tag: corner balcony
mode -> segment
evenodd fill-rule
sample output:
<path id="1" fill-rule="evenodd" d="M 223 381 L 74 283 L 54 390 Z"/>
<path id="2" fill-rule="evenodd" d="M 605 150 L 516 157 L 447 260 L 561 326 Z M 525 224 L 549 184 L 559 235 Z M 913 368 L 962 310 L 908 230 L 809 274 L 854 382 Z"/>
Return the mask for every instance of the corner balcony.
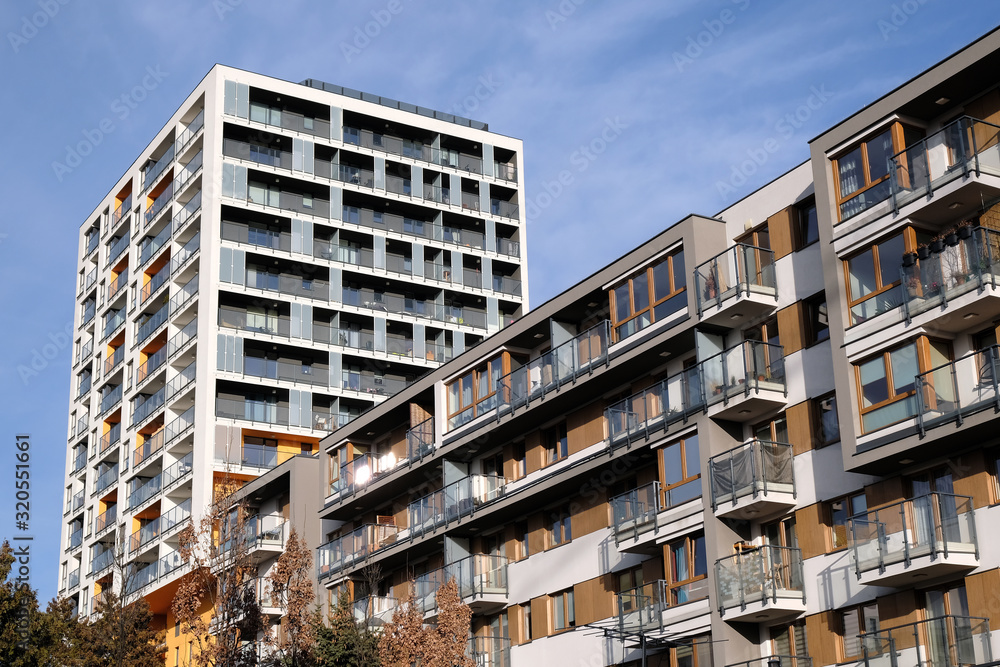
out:
<path id="1" fill-rule="evenodd" d="M 993 660 L 990 639 L 989 621 L 984 618 L 945 615 L 860 635 L 865 667 L 968 667 L 991 664 Z"/>
<path id="2" fill-rule="evenodd" d="M 785 512 L 796 504 L 796 496 L 793 469 L 793 449 L 790 444 L 755 440 L 709 459 L 709 475 L 711 482 L 712 507 L 716 517 L 750 520 L 757 520 Z"/>
<path id="3" fill-rule="evenodd" d="M 702 497 L 701 478 L 679 485 L 664 489 L 658 481 L 634 489 L 611 499 L 611 504 L 616 547 L 621 551 L 630 552 L 643 552 L 655 539 L 660 527 L 665 527 L 678 520 L 691 518 L 697 522 L 703 522 L 700 502 L 696 511 L 680 515 L 670 510 Z"/>
<path id="4" fill-rule="evenodd" d="M 667 630 L 675 634 L 680 628 L 678 624 L 706 615 L 710 613 L 709 594 L 710 586 L 709 579 L 705 578 L 673 588 L 666 580 L 658 580 L 617 594 L 618 628 L 621 633 L 655 633 Z"/>
<path id="5" fill-rule="evenodd" d="M 928 201 L 942 194 L 948 194 L 961 187 L 962 183 L 955 187 L 946 187 L 954 181 L 963 181 L 973 174 L 980 181 L 983 174 L 1000 177 L 1000 145 L 997 141 L 1000 126 L 964 115 L 938 131 L 908 147 L 891 158 L 890 167 L 890 189 L 893 212 L 897 213 L 906 206 L 923 198 Z"/>
<path id="6" fill-rule="evenodd" d="M 499 379 L 497 385 L 497 416 L 516 410 L 520 406 L 528 407 L 531 402 L 544 399 L 546 394 L 557 392 L 563 385 L 575 381 L 578 377 L 591 372 L 599 365 L 607 362 L 610 337 L 610 322 L 604 321 Z M 457 428 L 474 417 L 470 414 L 462 413 L 449 421 L 448 428 Z"/>
<path id="7" fill-rule="evenodd" d="M 366 524 L 351 532 L 328 542 L 317 549 L 317 573 L 319 578 L 327 577 L 362 562 L 375 552 L 396 542 L 398 528 L 393 524 Z"/>
<path id="8" fill-rule="evenodd" d="M 774 311 L 777 307 L 777 291 L 774 262 L 774 254 L 771 250 L 744 244 L 737 244 L 696 267 L 695 274 L 698 313 L 703 323 L 719 325 L 728 328 L 737 328 L 747 322 Z"/>
<path id="9" fill-rule="evenodd" d="M 741 422 L 755 421 L 764 414 L 785 406 L 787 402 L 787 389 L 782 346 L 756 341 L 747 340 L 705 360 L 699 365 L 708 413 L 711 417 Z"/>
<path id="10" fill-rule="evenodd" d="M 901 266 L 901 280 L 904 287 L 903 310 L 907 323 L 927 324 L 933 322 L 934 328 L 951 332 L 966 331 L 975 321 L 990 321 L 1000 316 L 1000 232 L 982 227 L 964 226 L 948 231 L 938 253 L 932 251 L 938 246 L 932 246 L 925 259 L 920 259 L 909 266 Z"/>
<path id="11" fill-rule="evenodd" d="M 665 430 L 674 423 L 687 421 L 688 417 L 706 407 L 700 371 L 696 366 L 669 377 L 650 387 L 608 407 L 605 411 L 609 432 L 609 439 L 614 447 L 638 439 L 647 439 L 655 432 Z"/>
<path id="12" fill-rule="evenodd" d="M 415 580 L 415 602 L 425 613 L 437 610 L 436 592 L 451 579 L 455 579 L 460 599 L 471 608 L 474 614 L 496 613 L 507 606 L 508 585 L 507 580 L 507 561 L 506 557 L 477 554 L 454 562 L 445 566 L 419 576 Z"/>
<path id="13" fill-rule="evenodd" d="M 925 435 L 927 429 L 950 422 L 955 422 L 959 427 L 969 415 L 991 408 L 1000 412 L 1000 346 L 990 346 L 920 374 L 915 377 L 917 429 L 921 436 Z"/>
<path id="14" fill-rule="evenodd" d="M 909 586 L 917 581 L 949 575 L 975 568 L 980 564 L 975 520 L 971 497 L 939 493 L 932 493 L 850 517 L 848 528 L 851 559 L 860 583 L 883 586 Z"/>
<path id="15" fill-rule="evenodd" d="M 758 623 L 793 617 L 806 611 L 805 600 L 802 557 L 800 549 L 768 545 L 764 545 L 715 561 L 715 581 L 720 614 L 727 621 L 738 621 Z"/>

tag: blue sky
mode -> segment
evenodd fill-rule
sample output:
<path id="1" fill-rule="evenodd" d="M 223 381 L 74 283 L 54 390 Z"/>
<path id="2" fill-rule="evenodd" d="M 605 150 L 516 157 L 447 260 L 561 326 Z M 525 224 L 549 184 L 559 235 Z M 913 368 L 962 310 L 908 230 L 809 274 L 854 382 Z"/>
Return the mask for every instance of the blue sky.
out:
<path id="1" fill-rule="evenodd" d="M 46 600 L 56 594 L 71 358 L 64 334 L 73 319 L 78 226 L 199 80 L 217 62 L 293 81 L 315 78 L 488 122 L 492 130 L 524 140 L 531 302 L 538 305 L 687 214 L 712 214 L 807 158 L 807 140 L 996 26 L 995 3 L 979 0 L 954 3 L 936 0 L 814 2 L 749 0 L 489 1 L 370 0 L 349 2 L 235 0 L 148 2 L 61 0 L 9 0 L 0 5 L 0 73 L 7 101 L 0 110 L 8 150 L 0 167 L 6 207 L 0 218 L 0 308 L 3 315 L 0 389 L 0 537 L 14 535 L 14 434 L 32 434 L 31 532 L 35 537 L 32 583 Z M 89 133 L 94 150 L 68 172 L 54 167 Z M 750 175 L 739 172 L 740 165 L 772 139 L 778 146 Z"/>

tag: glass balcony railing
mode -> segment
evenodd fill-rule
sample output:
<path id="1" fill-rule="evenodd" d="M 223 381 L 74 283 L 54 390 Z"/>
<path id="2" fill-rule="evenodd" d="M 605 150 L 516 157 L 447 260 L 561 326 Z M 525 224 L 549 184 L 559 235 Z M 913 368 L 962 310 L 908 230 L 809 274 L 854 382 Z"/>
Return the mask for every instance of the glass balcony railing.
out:
<path id="1" fill-rule="evenodd" d="M 448 323 L 481 328 L 486 328 L 486 311 L 453 305 L 440 306 L 432 302 L 392 294 L 388 294 L 367 289 L 357 289 L 345 287 L 342 292 L 342 304 L 387 313 L 396 313 Z"/>
<path id="2" fill-rule="evenodd" d="M 111 219 L 111 223 L 109 227 L 113 227 L 118 224 L 121 220 L 131 212 L 132 202 L 132 195 L 128 194 L 125 198 L 118 206 L 113 213 Z"/>
<path id="3" fill-rule="evenodd" d="M 516 165 L 494 161 L 494 173 L 496 178 L 513 182 L 517 182 L 517 170 Z"/>
<path id="4" fill-rule="evenodd" d="M 317 551 L 317 572 L 320 577 L 325 577 L 341 571 L 355 563 L 365 560 L 369 555 L 382 548 L 395 543 L 398 530 L 396 526 L 391 524 L 367 524 L 351 532 L 320 546 Z"/>
<path id="5" fill-rule="evenodd" d="M 119 328 L 124 325 L 126 318 L 126 314 L 124 309 L 116 311 L 112 310 L 107 313 L 103 335 L 103 339 L 107 339 L 117 332 Z"/>
<path id="6" fill-rule="evenodd" d="M 128 573 L 124 587 L 127 594 L 135 594 L 156 581 L 158 577 L 159 569 L 159 562 L 155 561 L 147 564 L 133 563 L 128 567 Z"/>
<path id="7" fill-rule="evenodd" d="M 604 321 L 497 380 L 495 405 L 499 415 L 511 412 L 520 406 L 528 406 L 532 400 L 538 400 L 585 373 L 591 372 L 597 365 L 606 362 L 610 335 L 610 322 Z M 449 429 L 456 428 L 478 416 L 470 414 L 466 411 L 449 419 Z"/>
<path id="8" fill-rule="evenodd" d="M 80 292 L 81 294 L 91 288 L 96 281 L 97 275 L 97 268 L 95 267 L 85 275 L 81 275 L 80 282 Z"/>
<path id="9" fill-rule="evenodd" d="M 202 201 L 202 191 L 199 190 L 193 197 L 180 208 L 174 216 L 170 225 L 174 233 L 178 233 L 201 209 Z"/>
<path id="10" fill-rule="evenodd" d="M 164 490 L 169 488 L 178 482 L 184 479 L 191 474 L 193 467 L 193 453 L 190 452 L 163 470 L 161 474 L 162 486 Z"/>
<path id="11" fill-rule="evenodd" d="M 252 245 L 256 247 L 287 252 L 291 251 L 292 238 L 290 232 L 281 232 L 250 226 L 245 224 L 227 221 L 222 221 L 222 239 Z"/>
<path id="12" fill-rule="evenodd" d="M 158 517 L 132 533 L 129 540 L 129 553 L 131 554 L 151 542 L 159 536 L 160 532 L 160 525 Z"/>
<path id="13" fill-rule="evenodd" d="M 111 505 L 103 512 L 96 517 L 94 525 L 94 535 L 99 535 L 105 531 L 105 530 L 114 526 L 117 519 L 117 505 Z"/>
<path id="14" fill-rule="evenodd" d="M 71 591 L 80 585 L 80 568 L 78 567 L 71 572 L 70 572 L 67 578 L 67 588 Z"/>
<path id="15" fill-rule="evenodd" d="M 157 292 L 166 282 L 170 275 L 170 264 L 166 264 L 143 285 L 140 294 L 139 302 L 140 307 L 144 306 L 151 296 Z"/>
<path id="16" fill-rule="evenodd" d="M 85 326 L 94 319 L 96 312 L 96 307 L 93 301 L 88 301 L 84 306 L 81 321 L 81 326 Z"/>
<path id="17" fill-rule="evenodd" d="M 85 240 L 86 244 L 85 246 L 84 257 L 86 257 L 93 253 L 97 248 L 99 244 L 100 240 L 99 234 L 95 232 L 88 235 Z"/>
<path id="18" fill-rule="evenodd" d="M 860 578 L 863 573 L 875 571 L 882 575 L 888 566 L 902 563 L 912 567 L 915 559 L 926 558 L 931 561 L 946 561 L 950 555 L 969 554 L 978 557 L 978 545 L 972 499 L 966 496 L 940 493 L 931 493 L 852 516 L 848 521 L 848 540 L 856 573 Z"/>
<path id="19" fill-rule="evenodd" d="M 507 558 L 500 556 L 478 554 L 454 562 L 419 576 L 414 581 L 414 593 L 415 603 L 425 612 L 430 612 L 437 607 L 436 594 L 439 589 L 450 580 L 454 579 L 457 585 L 460 599 L 489 595 L 507 597 Z"/>
<path id="20" fill-rule="evenodd" d="M 374 351 L 374 331 L 347 329 L 332 327 L 328 324 L 323 322 L 314 322 L 313 327 L 313 342 L 320 342 L 352 349 Z"/>
<path id="21" fill-rule="evenodd" d="M 172 164 L 174 156 L 174 146 L 172 143 L 163 155 L 154 164 L 143 171 L 143 192 L 148 191 L 168 166 Z"/>
<path id="22" fill-rule="evenodd" d="M 85 490 L 80 490 L 67 500 L 65 512 L 67 513 L 76 511 L 82 508 L 85 500 Z"/>
<path id="23" fill-rule="evenodd" d="M 291 170 L 293 163 L 293 154 L 289 151 L 284 151 L 279 148 L 245 142 L 233 139 L 223 138 L 223 156 L 251 162 L 260 165 Z"/>
<path id="24" fill-rule="evenodd" d="M 140 244 L 140 251 L 139 266 L 144 265 L 156 255 L 156 254 L 170 239 L 172 231 L 170 226 L 168 225 L 153 238 L 146 237 Z"/>
<path id="25" fill-rule="evenodd" d="M 114 557 L 114 550 L 109 548 L 92 556 L 90 575 L 96 575 L 113 564 Z"/>
<path id="26" fill-rule="evenodd" d="M 461 517 L 470 515 L 479 507 L 499 498 L 502 494 L 506 480 L 501 477 L 485 475 L 470 475 L 422 497 L 410 503 L 408 507 L 408 524 L 411 538 L 452 522 Z"/>
<path id="27" fill-rule="evenodd" d="M 132 419 L 132 426 L 139 424 L 163 406 L 165 401 L 165 386 L 153 394 L 146 396 L 140 394 L 134 399 Z"/>
<path id="28" fill-rule="evenodd" d="M 289 426 L 288 406 L 264 401 L 237 399 L 230 399 L 218 397 L 216 401 L 216 413 L 217 417 L 270 424 Z"/>
<path id="29" fill-rule="evenodd" d="M 435 421 L 433 416 L 432 416 L 407 430 L 406 434 L 407 448 L 407 460 L 412 461 L 419 460 L 432 452 L 434 448 L 435 432 Z"/>
<path id="30" fill-rule="evenodd" d="M 118 294 L 122 293 L 127 283 L 129 276 L 127 266 L 117 277 L 108 284 L 107 289 L 107 301 L 109 302 L 113 300 Z"/>
<path id="31" fill-rule="evenodd" d="M 243 360 L 243 376 L 264 378 L 294 383 L 328 387 L 330 374 L 328 368 L 312 365 L 306 362 L 294 363 L 274 360 L 251 356 L 246 356 Z"/>
<path id="32" fill-rule="evenodd" d="M 94 493 L 101 493 L 117 481 L 119 476 L 119 468 L 117 463 L 101 473 L 95 481 Z"/>
<path id="33" fill-rule="evenodd" d="M 511 659 L 510 655 L 511 643 L 510 637 L 494 635 L 470 636 L 467 654 L 473 661 L 477 667 L 511 667 Z"/>
<path id="34" fill-rule="evenodd" d="M 190 159 L 188 163 L 182 166 L 177 173 L 174 182 L 175 189 L 179 192 L 182 187 L 189 182 L 192 178 L 201 168 L 203 164 L 203 152 L 199 151 L 195 156 Z"/>
<path id="35" fill-rule="evenodd" d="M 395 598 L 379 596 L 368 596 L 354 601 L 351 606 L 353 617 L 356 623 L 363 624 L 372 629 L 380 628 L 390 621 L 395 611 L 399 606 L 399 600 Z"/>
<path id="36" fill-rule="evenodd" d="M 272 447 L 245 443 L 242 447 L 241 465 L 248 467 L 271 469 L 279 465 L 279 451 L 277 447 Z"/>
<path id="37" fill-rule="evenodd" d="M 795 491 L 793 468 L 793 449 L 790 444 L 758 440 L 753 440 L 709 459 L 709 475 L 711 482 L 712 504 L 713 512 L 728 503 L 734 506 L 743 499 L 764 499 L 776 493 L 788 494 L 794 497 Z"/>
<path id="38" fill-rule="evenodd" d="M 75 474 L 80 471 L 86 466 L 87 458 L 87 452 L 86 448 L 82 448 L 76 455 L 73 460 L 72 469 L 70 474 Z"/>
<path id="39" fill-rule="evenodd" d="M 315 239 L 312 253 L 316 257 L 339 262 L 353 266 L 367 268 L 374 268 L 374 253 L 372 249 L 336 245 L 328 240 Z"/>
<path id="40" fill-rule="evenodd" d="M 350 419 L 350 415 L 343 415 L 332 413 L 329 408 L 313 409 L 313 417 L 312 428 L 315 430 L 330 432 L 346 424 Z"/>
<path id="41" fill-rule="evenodd" d="M 136 340 L 135 344 L 140 344 L 149 338 L 166 322 L 169 312 L 168 306 L 164 305 L 157 311 L 140 322 L 136 322 Z"/>
<path id="42" fill-rule="evenodd" d="M 519 215 L 518 203 L 495 198 L 490 199 L 491 208 L 490 213 L 494 216 L 507 217 L 505 218 L 517 219 Z"/>
<path id="43" fill-rule="evenodd" d="M 121 402 L 123 394 L 123 385 L 117 385 L 102 393 L 102 398 L 100 406 L 100 413 L 103 415 L 107 413 Z"/>
<path id="44" fill-rule="evenodd" d="M 140 478 L 136 478 L 133 488 L 129 494 L 129 509 L 135 509 L 160 492 L 161 488 L 161 475 L 159 474 L 151 478 L 146 479 Z"/>
<path id="45" fill-rule="evenodd" d="M 647 583 L 642 586 L 624 591 L 617 594 L 618 625 L 621 632 L 648 632 L 662 629 L 664 625 L 662 614 L 667 609 L 688 603 L 709 598 L 710 583 L 706 577 L 681 586 L 672 586 L 668 581 L 658 580 Z"/>
<path id="46" fill-rule="evenodd" d="M 109 264 L 113 263 L 128 249 L 130 241 L 130 237 L 128 233 L 125 233 L 125 235 L 119 238 L 113 240 L 109 248 L 108 259 Z"/>
<path id="47" fill-rule="evenodd" d="M 759 603 L 764 604 L 787 600 L 800 604 L 804 602 L 803 562 L 800 549 L 768 545 L 763 545 L 737 554 L 719 559 L 715 565 L 715 581 L 721 616 L 734 607 L 744 611 L 748 604 Z"/>
<path id="48" fill-rule="evenodd" d="M 516 257 L 520 257 L 520 246 L 519 242 L 503 238 L 497 238 L 495 249 L 498 254 Z"/>
<path id="49" fill-rule="evenodd" d="M 917 428 L 921 435 L 929 428 L 952 421 L 960 421 L 966 416 L 991 407 L 1000 410 L 1000 346 L 994 345 L 969 354 L 915 376 Z"/>
<path id="50" fill-rule="evenodd" d="M 659 528 L 658 514 L 665 510 L 685 503 L 702 496 L 701 480 L 699 478 L 676 486 L 663 488 L 658 481 L 647 484 L 612 498 L 611 505 L 616 544 L 628 539 L 636 539 L 645 533 L 654 532 Z"/>
<path id="51" fill-rule="evenodd" d="M 157 197 L 154 201 L 150 203 L 145 212 L 145 226 L 149 226 L 166 207 L 172 201 L 173 195 L 173 183 L 170 183 Z"/>
<path id="52" fill-rule="evenodd" d="M 219 326 L 227 328 L 288 338 L 290 334 L 290 319 L 257 313 L 249 313 L 244 310 L 220 305 L 219 312 Z"/>
<path id="53" fill-rule="evenodd" d="M 195 118 L 191 120 L 187 127 L 178 134 L 174 144 L 174 150 L 175 154 L 179 154 L 184 147 L 191 141 L 204 126 L 204 110 L 202 110 Z"/>
<path id="54" fill-rule="evenodd" d="M 71 533 L 68 539 L 67 544 L 67 550 L 74 550 L 82 545 L 83 533 L 83 528 L 78 528 Z"/>
<path id="55" fill-rule="evenodd" d="M 167 358 L 166 347 L 164 347 L 148 356 L 146 360 L 136 369 L 135 376 L 135 385 L 143 382 L 165 364 Z"/>
<path id="56" fill-rule="evenodd" d="M 945 245 L 940 252 L 934 253 L 910 266 L 901 267 L 901 290 L 904 297 L 902 301 L 907 322 L 915 315 L 935 309 L 945 308 L 950 301 L 972 291 L 980 291 L 986 286 L 997 287 L 1000 282 L 1000 232 L 982 227 L 963 227 L 955 231 L 954 245 Z"/>
<path id="57" fill-rule="evenodd" d="M 454 358 L 454 353 L 453 348 L 447 345 L 435 343 L 429 341 L 425 341 L 425 360 L 443 363 L 449 361 Z"/>
<path id="58" fill-rule="evenodd" d="M 494 275 L 492 278 L 493 291 L 505 294 L 518 297 L 522 296 L 522 285 L 520 280 L 505 276 Z"/>
<path id="59" fill-rule="evenodd" d="M 92 386 L 92 378 L 89 374 L 81 377 L 78 388 L 77 393 L 77 399 L 81 398 L 88 394 Z"/>
<path id="60" fill-rule="evenodd" d="M 79 364 L 82 361 L 89 359 L 93 351 L 93 341 L 91 340 L 83 344 L 75 360 L 75 365 Z"/>
<path id="61" fill-rule="evenodd" d="M 352 391 L 381 396 L 392 396 L 409 386 L 411 379 L 392 377 L 365 372 L 350 371 L 344 370 L 341 377 L 343 389 Z"/>
<path id="62" fill-rule="evenodd" d="M 246 287 L 290 295 L 326 301 L 329 295 L 329 281 L 286 274 L 266 273 L 255 269 L 247 269 L 245 281 Z"/>
<path id="63" fill-rule="evenodd" d="M 168 357 L 173 357 L 177 351 L 182 349 L 192 340 L 196 337 L 197 331 L 198 319 L 196 316 L 176 334 L 169 339 L 167 345 L 168 353 Z"/>
<path id="64" fill-rule="evenodd" d="M 388 192 L 405 196 L 413 196 L 411 179 L 396 176 L 391 174 L 386 174 L 385 179 L 385 190 Z"/>
<path id="65" fill-rule="evenodd" d="M 740 396 L 749 397 L 752 392 L 758 393 L 762 390 L 768 390 L 787 393 L 783 352 L 781 345 L 748 340 L 700 362 L 700 366 L 706 402 L 709 406 L 719 402 L 726 404 L 733 398 Z"/>
<path id="66" fill-rule="evenodd" d="M 423 199 L 426 201 L 432 201 L 436 203 L 447 205 L 451 204 L 451 189 L 432 185 L 424 183 L 423 187 Z"/>
<path id="67" fill-rule="evenodd" d="M 945 615 L 860 635 L 865 667 L 969 667 L 992 664 L 991 636 L 988 619 L 975 617 Z"/>
<path id="68" fill-rule="evenodd" d="M 113 446 L 120 442 L 121 432 L 121 423 L 114 423 L 110 428 L 102 437 L 100 443 L 100 454 L 102 455 Z"/>
<path id="69" fill-rule="evenodd" d="M 195 276 L 178 291 L 171 299 L 169 303 L 169 311 L 170 315 L 175 315 L 197 295 L 199 287 L 199 274 L 195 274 Z"/>
<path id="70" fill-rule="evenodd" d="M 935 190 L 957 178 L 965 177 L 971 170 L 978 174 L 985 172 L 1000 176 L 1000 126 L 964 115 L 942 129 L 906 148 L 891 158 L 889 188 L 879 201 L 884 200 L 891 191 L 893 210 L 898 212 L 899 208 L 922 197 L 931 196 Z M 856 203 L 853 199 L 841 205 L 843 218 L 870 207 L 875 201 Z"/>
<path id="71" fill-rule="evenodd" d="M 194 382 L 196 375 L 196 362 L 192 361 L 188 366 L 168 381 L 165 390 L 165 401 L 170 401 L 188 386 Z"/>
<path id="72" fill-rule="evenodd" d="M 771 250 L 744 244 L 736 244 L 696 268 L 695 276 L 698 310 L 698 314 L 711 307 L 721 307 L 722 303 L 731 298 L 738 299 L 742 295 L 748 297 L 754 294 L 773 298 L 777 305 L 777 292 L 774 261 L 774 254 Z"/>
<path id="73" fill-rule="evenodd" d="M 185 243 L 171 259 L 170 266 L 170 271 L 171 275 L 176 274 L 186 263 L 200 248 L 200 230 L 191 239 Z"/>

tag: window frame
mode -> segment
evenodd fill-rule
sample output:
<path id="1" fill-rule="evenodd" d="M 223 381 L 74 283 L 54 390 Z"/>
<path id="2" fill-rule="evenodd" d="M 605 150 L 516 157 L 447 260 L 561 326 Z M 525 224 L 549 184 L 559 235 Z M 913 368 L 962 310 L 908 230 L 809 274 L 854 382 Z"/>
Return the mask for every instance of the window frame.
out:
<path id="1" fill-rule="evenodd" d="M 612 286 L 608 291 L 609 297 L 612 330 L 616 341 L 622 340 L 656 323 L 655 308 L 687 290 L 687 268 L 683 245 L 669 252 L 661 259 Z M 669 286 L 669 293 L 658 300 L 656 297 L 654 270 L 667 263 Z M 646 305 L 639 310 L 635 310 L 635 280 L 643 275 L 646 280 Z M 620 320 L 618 318 L 618 290 L 627 285 L 629 315 Z M 648 315 L 649 322 L 628 335 L 622 336 L 618 330 L 636 320 L 644 314 Z M 673 265 L 677 257 L 681 258 L 683 272 L 678 276 Z"/>
<path id="2" fill-rule="evenodd" d="M 666 544 L 667 561 L 665 570 L 667 587 L 666 593 L 669 599 L 669 607 L 695 601 L 702 598 L 692 598 L 683 603 L 676 601 L 675 592 L 690 584 L 708 579 L 708 564 L 707 547 L 704 533 L 699 532 L 681 537 Z M 686 560 L 689 576 L 684 579 L 676 579 L 675 546 L 681 546 Z M 695 574 L 697 569 L 697 544 L 700 539 L 701 543 L 705 570 L 703 574 Z M 709 595 L 707 586 L 704 597 Z"/>
<path id="3" fill-rule="evenodd" d="M 817 293 L 803 300 L 807 338 L 805 342 L 805 347 L 808 348 L 830 340 L 830 313 L 829 304 L 824 290 Z M 819 326 L 819 319 L 821 315 L 821 309 L 825 307 L 826 310 L 825 315 L 826 318 L 825 335 L 822 339 L 818 337 L 818 332 L 822 327 Z"/>
<path id="4" fill-rule="evenodd" d="M 877 627 L 881 628 L 881 620 L 878 614 L 878 607 L 874 600 L 867 603 L 839 610 L 837 617 L 838 626 L 840 662 L 851 662 L 862 659 L 864 653 L 863 642 L 857 635 L 853 638 L 857 643 L 858 654 L 850 653 L 847 644 L 848 640 L 845 619 L 848 615 L 855 615 L 859 635 L 869 632 L 865 622 L 865 610 L 874 610 Z"/>
<path id="5" fill-rule="evenodd" d="M 795 252 L 810 246 L 819 241 L 819 231 L 818 210 L 815 198 L 811 198 L 798 203 L 795 207 L 797 215 L 797 220 L 795 244 Z M 808 231 L 811 226 L 809 214 L 812 210 L 815 223 L 815 240 L 808 240 Z"/>
<path id="6" fill-rule="evenodd" d="M 549 519 L 545 526 L 547 541 L 547 550 L 555 548 L 571 542 L 573 538 L 572 533 L 572 514 L 565 508 L 559 508 L 558 512 L 554 511 L 550 512 Z"/>
<path id="7" fill-rule="evenodd" d="M 830 529 L 828 533 L 827 551 L 830 552 L 843 550 L 849 548 L 849 519 L 855 515 L 853 501 L 859 498 L 865 501 L 865 511 L 867 511 L 867 498 L 865 492 L 862 490 L 846 494 L 826 501 L 825 506 Z M 833 507 L 835 503 L 845 503 L 846 511 L 842 524 L 837 523 Z M 837 545 L 837 527 L 843 525 L 843 544 Z"/>
<path id="8" fill-rule="evenodd" d="M 576 627 L 574 588 L 568 588 L 549 595 L 552 614 L 552 627 L 554 632 L 562 632 Z M 563 625 L 558 624 L 559 615 L 558 611 L 562 612 Z"/>
<path id="9" fill-rule="evenodd" d="M 859 139 L 838 153 L 830 161 L 832 168 L 834 195 L 838 223 L 854 218 L 881 202 L 874 203 L 845 218 L 842 212 L 842 206 L 847 202 L 891 179 L 892 167 L 888 165 L 885 175 L 876 180 L 870 180 L 870 163 L 868 155 L 868 144 L 889 132 L 891 137 L 892 149 L 891 157 L 897 154 L 905 148 L 904 127 L 899 121 L 894 121 L 887 126 L 881 127 Z M 865 182 L 857 189 L 846 195 L 841 193 L 840 161 L 860 147 L 860 162 L 859 169 Z"/>
<path id="10" fill-rule="evenodd" d="M 812 405 L 813 415 L 816 422 L 817 428 L 815 436 L 823 436 L 814 438 L 813 449 L 819 449 L 841 441 L 840 433 L 839 410 L 837 403 L 837 396 L 835 390 L 811 400 Z M 823 402 L 829 400 L 833 400 L 833 410 L 836 417 L 837 432 L 835 438 L 829 438 L 823 426 Z"/>
<path id="11" fill-rule="evenodd" d="M 891 358 L 891 354 L 911 345 L 914 346 L 918 374 L 925 373 L 933 367 L 930 356 L 930 344 L 932 340 L 946 345 L 948 349 L 947 359 L 954 361 L 953 350 L 949 342 L 921 335 L 854 362 L 853 368 L 857 393 L 856 404 L 859 411 L 858 417 L 861 435 L 866 435 L 913 418 L 916 415 L 909 415 L 893 422 L 869 430 L 865 428 L 865 415 L 916 396 L 917 391 L 916 382 L 911 390 L 900 394 L 896 394 Z M 888 399 L 864 408 L 864 394 L 861 379 L 861 366 L 880 357 L 883 361 Z"/>
<path id="12" fill-rule="evenodd" d="M 844 277 L 844 287 L 849 327 L 855 326 L 876 317 L 882 313 L 856 321 L 852 308 L 865 302 L 876 298 L 902 285 L 901 277 L 897 276 L 895 280 L 888 284 L 882 284 L 882 258 L 880 257 L 879 246 L 889 242 L 897 236 L 902 236 L 904 253 L 916 252 L 916 236 L 915 231 L 912 227 L 908 226 L 893 233 L 879 239 L 852 253 L 842 261 L 842 265 Z M 873 270 L 876 287 L 869 294 L 855 298 L 851 291 L 851 276 L 850 263 L 868 252 L 872 253 Z M 902 255 L 898 261 L 902 264 Z"/>
<path id="13" fill-rule="evenodd" d="M 498 393 L 498 380 L 510 373 L 510 356 L 508 352 L 504 351 L 499 354 L 483 362 L 453 378 L 445 387 L 447 420 L 449 430 L 459 428 L 486 413 L 480 413 L 480 404 L 484 403 L 496 398 Z M 466 378 L 470 378 L 471 386 L 471 403 L 465 404 L 462 395 L 462 383 Z M 499 369 L 496 382 L 489 391 L 490 380 L 489 376 L 492 363 L 499 361 Z M 457 385 L 458 406 L 456 411 L 452 413 L 451 396 L 452 388 Z M 453 420 L 471 408 L 472 416 L 460 423 L 453 424 Z M 482 374 L 486 376 L 487 390 L 481 397 L 478 393 Z M 482 410 L 492 409 L 487 407 Z"/>
<path id="14" fill-rule="evenodd" d="M 569 457 L 568 444 L 568 429 L 566 421 L 563 421 L 548 428 L 543 429 L 543 447 L 545 454 L 545 466 L 550 465 Z M 555 440 L 551 437 L 556 434 Z"/>
<path id="15" fill-rule="evenodd" d="M 701 450 L 697 431 L 689 435 L 668 443 L 659 449 L 657 455 L 660 502 L 661 506 L 665 508 L 673 506 L 668 501 L 670 491 L 699 480 L 699 489 L 701 489 L 700 483 L 701 475 Z M 682 480 L 671 483 L 667 483 L 667 463 L 665 459 L 668 450 L 676 445 L 680 447 Z M 697 460 L 695 464 L 697 472 L 694 476 L 689 476 L 688 455 L 688 441 L 693 441 L 694 446 L 697 450 Z M 703 491 L 696 497 L 702 497 Z M 689 501 L 681 501 L 680 505 Z"/>

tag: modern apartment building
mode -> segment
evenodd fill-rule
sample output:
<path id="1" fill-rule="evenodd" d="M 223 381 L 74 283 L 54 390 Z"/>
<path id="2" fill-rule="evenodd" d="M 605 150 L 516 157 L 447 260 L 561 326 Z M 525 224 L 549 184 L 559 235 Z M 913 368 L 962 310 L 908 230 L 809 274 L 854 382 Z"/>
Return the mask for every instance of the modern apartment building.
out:
<path id="1" fill-rule="evenodd" d="M 331 434 L 322 443 L 322 543 L 316 550 L 317 578 L 330 597 L 347 590 L 370 624 L 380 625 L 410 592 L 432 623 L 438 586 L 453 577 L 474 613 L 470 651 L 482 666 L 629 664 L 810 667 L 863 663 L 869 667 L 963 666 L 990 663 L 1000 652 L 1000 543 L 991 532 L 999 524 L 1000 296 L 1000 32 L 993 31 L 812 140 L 811 159 L 713 217 L 687 217 Z"/>
<path id="2" fill-rule="evenodd" d="M 320 437 L 404 389 L 418 377 L 502 329 L 527 309 L 521 142 L 490 132 L 483 123 L 312 80 L 292 83 L 218 65 L 211 70 L 86 219 L 79 232 L 79 269 L 59 591 L 91 614 L 102 591 L 116 585 L 115 542 L 119 533 L 132 594 L 146 596 L 160 626 L 169 628 L 168 609 L 183 569 L 177 550 L 180 526 L 212 501 L 213 481 L 226 475 L 249 481 L 296 455 L 317 452 Z"/>

